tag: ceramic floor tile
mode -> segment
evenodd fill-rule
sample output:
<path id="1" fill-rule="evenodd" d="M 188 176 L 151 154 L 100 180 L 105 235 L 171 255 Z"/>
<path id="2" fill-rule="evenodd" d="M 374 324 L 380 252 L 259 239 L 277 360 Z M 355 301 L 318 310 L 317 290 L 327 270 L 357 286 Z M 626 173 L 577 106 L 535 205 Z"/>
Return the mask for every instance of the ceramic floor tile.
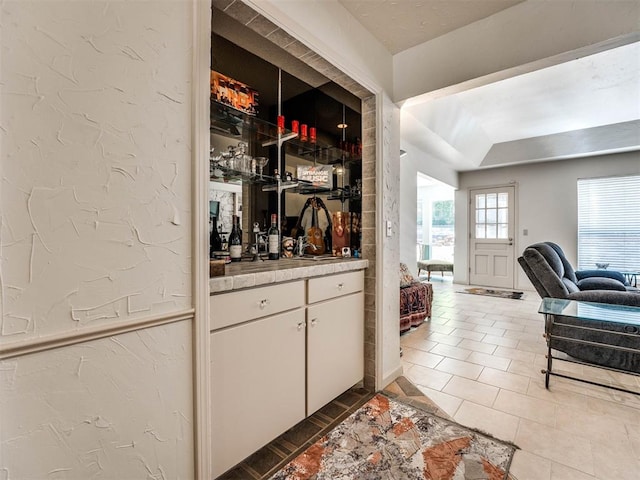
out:
<path id="1" fill-rule="evenodd" d="M 492 354 L 498 346 L 495 345 L 487 344 L 483 342 L 466 339 L 458 344 L 458 347 L 487 354 Z"/>
<path id="2" fill-rule="evenodd" d="M 444 411 L 458 420 L 486 431 L 500 431 L 502 439 L 512 435 L 520 449 L 516 453 L 511 470 L 514 480 L 624 480 L 635 477 L 640 468 L 640 397 L 557 377 L 551 377 L 549 390 L 544 387 L 544 376 L 540 371 L 546 367 L 546 344 L 542 337 L 543 319 L 537 312 L 541 300 L 535 292 L 525 292 L 524 300 L 516 301 L 456 293 L 467 286 L 453 284 L 450 279 L 434 282 L 434 300 L 432 321 L 401 337 L 401 344 L 412 352 L 401 360 L 405 374 Z M 601 369 L 554 361 L 554 370 L 640 389 L 640 377 L 609 372 Z M 434 358 L 420 354 L 415 351 L 427 352 L 431 355 L 445 357 L 432 369 L 416 363 L 433 364 L 424 360 Z M 483 334 L 481 338 L 466 332 Z M 481 373 L 473 380 L 478 368 Z"/>
<path id="3" fill-rule="evenodd" d="M 536 422 L 521 418 L 515 442 L 518 446 L 524 450 L 539 456 L 552 460 L 590 475 L 594 474 L 594 463 L 591 443 L 587 440 Z"/>
<path id="4" fill-rule="evenodd" d="M 518 480 L 551 480 L 551 461 L 522 450 L 516 450 L 511 466 L 510 473 Z"/>
<path id="5" fill-rule="evenodd" d="M 512 348 L 517 347 L 518 343 L 518 339 L 512 339 L 506 338 L 502 336 L 499 336 L 488 334 L 483 338 L 483 342 L 490 344 Z"/>
<path id="6" fill-rule="evenodd" d="M 494 356 L 479 352 L 473 351 L 466 360 L 466 361 L 480 365 L 486 366 L 492 368 L 506 371 L 512 359 L 507 358 Z"/>
<path id="7" fill-rule="evenodd" d="M 543 424 L 553 427 L 556 422 L 556 409 L 559 407 L 554 403 L 507 390 L 501 389 L 493 405 L 494 409 L 498 410 Z"/>
<path id="8" fill-rule="evenodd" d="M 453 417 L 464 400 L 457 397 L 429 388 L 425 386 L 419 386 L 420 390 L 450 416 Z"/>
<path id="9" fill-rule="evenodd" d="M 428 340 L 431 341 L 445 344 L 446 345 L 455 346 L 459 344 L 463 339 L 460 337 L 451 337 L 447 335 L 438 333 L 439 332 L 434 332 L 429 335 Z"/>
<path id="10" fill-rule="evenodd" d="M 477 379 L 482 371 L 483 367 L 479 365 L 455 359 L 456 358 L 444 358 L 434 369 L 445 372 L 450 374 L 475 380 Z"/>
<path id="11" fill-rule="evenodd" d="M 530 380 L 528 376 L 519 375 L 488 367 L 483 369 L 478 381 L 494 386 L 516 392 L 526 394 L 528 390 Z"/>
<path id="12" fill-rule="evenodd" d="M 450 335 L 460 337 L 467 339 L 478 341 L 482 340 L 485 335 L 484 333 L 462 328 L 456 328 Z"/>
<path id="13" fill-rule="evenodd" d="M 464 321 L 462 320 L 450 320 L 447 322 L 447 326 L 449 326 L 455 329 L 459 329 L 473 331 L 474 329 L 477 325 L 473 323 Z M 463 335 L 457 334 L 453 333 L 454 336 L 465 336 Z"/>
<path id="14" fill-rule="evenodd" d="M 494 320 L 488 319 L 483 316 L 486 314 L 479 312 L 463 311 L 462 313 L 466 315 L 464 320 L 464 322 L 473 324 L 476 326 L 480 326 L 491 327 L 495 322 Z"/>
<path id="15" fill-rule="evenodd" d="M 460 360 L 464 360 L 469 357 L 472 352 L 469 350 L 445 344 L 439 344 L 430 350 L 431 353 Z"/>
<path id="16" fill-rule="evenodd" d="M 442 390 L 443 392 L 472 402 L 478 404 L 488 406 L 492 405 L 498 393 L 499 389 L 495 387 L 472 380 L 460 377 L 453 377 Z"/>
<path id="17" fill-rule="evenodd" d="M 494 353 L 496 356 L 508 358 L 525 362 L 529 362 L 533 363 L 535 358 L 535 354 L 530 352 L 520 351 L 515 349 L 502 346 L 498 346 Z"/>
<path id="18" fill-rule="evenodd" d="M 499 328 L 498 328 L 491 326 L 480 325 L 476 325 L 474 329 L 475 331 L 487 334 L 498 337 L 502 337 L 504 334 L 506 330 Z"/>
<path id="19" fill-rule="evenodd" d="M 566 466 L 560 463 L 555 462 L 551 462 L 551 480 L 612 480 L 612 477 L 599 478 L 592 476 L 580 471 Z M 519 476 L 517 480 L 520 480 Z"/>
<path id="20" fill-rule="evenodd" d="M 530 342 L 538 342 L 541 334 L 535 334 L 524 332 L 519 331 L 507 330 L 504 335 L 505 338 L 513 339 L 522 340 Z"/>
<path id="21" fill-rule="evenodd" d="M 634 425 L 630 425 L 626 425 L 628 435 L 630 440 L 630 444 L 634 453 L 636 459 L 640 461 L 640 430 Z"/>
<path id="22" fill-rule="evenodd" d="M 524 332 L 524 326 L 515 322 L 508 321 L 502 320 L 498 320 L 494 323 L 493 327 L 503 329 L 507 331 L 515 331 Z M 505 334 L 507 333 L 506 331 Z"/>
<path id="23" fill-rule="evenodd" d="M 400 342 L 403 347 L 406 346 L 419 350 L 427 352 L 432 348 L 437 345 L 437 342 L 430 341 L 419 337 L 413 337 L 415 338 L 408 337 L 406 338 L 402 337 Z"/>
<path id="24" fill-rule="evenodd" d="M 455 329 L 456 328 L 447 324 L 431 324 L 428 329 L 431 332 L 435 332 L 447 335 L 451 334 Z"/>
<path id="25" fill-rule="evenodd" d="M 507 441 L 514 441 L 519 422 L 518 417 L 501 412 L 485 406 L 476 404 L 469 401 L 464 401 L 454 416 L 454 420 L 462 424 L 488 433 L 500 439 Z"/>
<path id="26" fill-rule="evenodd" d="M 628 480 L 638 480 L 640 473 L 640 462 L 634 456 L 630 445 L 616 442 L 611 442 L 607 441 L 594 442 L 593 450 L 595 477 L 605 479 Z"/>
<path id="27" fill-rule="evenodd" d="M 439 371 L 417 365 L 413 365 L 407 370 L 405 370 L 404 375 L 412 382 L 419 387 L 423 386 L 431 388 L 435 390 L 440 390 L 451 380 L 452 375 Z"/>
<path id="28" fill-rule="evenodd" d="M 403 347 L 403 357 L 404 361 L 426 367 L 432 368 L 434 367 L 443 360 L 444 356 L 437 355 L 419 350 L 407 347 Z"/>
<path id="29" fill-rule="evenodd" d="M 607 415 L 619 418 L 629 425 L 636 425 L 640 429 L 640 409 L 617 402 L 587 396 L 587 407 L 590 412 L 603 415 Z"/>
<path id="30" fill-rule="evenodd" d="M 589 411 L 588 409 L 569 409 L 556 419 L 556 428 L 589 439 L 593 439 L 602 436 L 607 438 L 607 442 L 618 442 L 628 444 L 630 440 L 628 434 L 625 422 L 619 418 Z"/>
<path id="31" fill-rule="evenodd" d="M 528 351 L 534 353 L 546 353 L 546 346 L 544 341 L 536 342 L 532 342 L 525 340 L 520 340 L 515 348 L 522 351 Z"/>

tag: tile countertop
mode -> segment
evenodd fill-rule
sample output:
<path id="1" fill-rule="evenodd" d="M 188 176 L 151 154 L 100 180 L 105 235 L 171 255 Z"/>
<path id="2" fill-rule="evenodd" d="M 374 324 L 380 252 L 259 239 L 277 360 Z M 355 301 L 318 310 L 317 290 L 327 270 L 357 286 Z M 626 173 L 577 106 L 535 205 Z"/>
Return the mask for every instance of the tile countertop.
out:
<path id="1" fill-rule="evenodd" d="M 286 259 L 282 258 L 276 261 L 263 260 L 258 262 L 244 261 L 225 265 L 225 276 L 210 277 L 209 282 L 210 294 L 269 284 L 351 271 L 366 269 L 369 263 L 366 259 L 329 257 L 306 258 Z"/>

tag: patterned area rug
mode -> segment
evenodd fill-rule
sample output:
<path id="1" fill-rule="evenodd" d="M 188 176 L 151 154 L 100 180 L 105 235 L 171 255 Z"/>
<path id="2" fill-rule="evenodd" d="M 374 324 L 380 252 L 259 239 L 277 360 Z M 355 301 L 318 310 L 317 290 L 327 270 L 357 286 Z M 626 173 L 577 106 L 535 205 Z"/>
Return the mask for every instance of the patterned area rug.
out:
<path id="1" fill-rule="evenodd" d="M 476 287 L 472 288 L 468 288 L 463 291 L 458 292 L 479 295 L 483 295 L 497 297 L 501 298 L 520 299 L 522 298 L 523 292 L 491 289 L 485 288 Z"/>
<path id="2" fill-rule="evenodd" d="M 513 445 L 503 442 L 434 415 L 414 406 L 408 405 L 381 394 L 375 396 L 322 438 L 272 476 L 272 480 L 363 480 L 367 479 L 402 480 L 424 479 L 437 480 L 504 480 L 508 478 L 508 472 L 515 449 Z"/>

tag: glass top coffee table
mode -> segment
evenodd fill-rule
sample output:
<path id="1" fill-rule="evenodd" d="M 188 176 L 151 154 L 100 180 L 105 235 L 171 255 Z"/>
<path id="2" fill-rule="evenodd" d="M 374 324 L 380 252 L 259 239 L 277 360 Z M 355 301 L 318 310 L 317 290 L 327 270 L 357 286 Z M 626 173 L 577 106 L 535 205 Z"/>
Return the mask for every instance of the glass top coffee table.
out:
<path id="1" fill-rule="evenodd" d="M 562 299 L 544 298 L 538 311 L 545 316 L 545 338 L 548 346 L 546 370 L 541 370 L 545 375 L 545 387 L 549 388 L 549 377 L 553 375 L 640 395 L 640 392 L 576 377 L 553 371 L 553 360 L 558 360 L 592 366 L 622 373 L 640 376 L 640 307 L 596 303 Z M 560 358 L 552 354 L 552 349 L 566 353 L 569 358 Z"/>

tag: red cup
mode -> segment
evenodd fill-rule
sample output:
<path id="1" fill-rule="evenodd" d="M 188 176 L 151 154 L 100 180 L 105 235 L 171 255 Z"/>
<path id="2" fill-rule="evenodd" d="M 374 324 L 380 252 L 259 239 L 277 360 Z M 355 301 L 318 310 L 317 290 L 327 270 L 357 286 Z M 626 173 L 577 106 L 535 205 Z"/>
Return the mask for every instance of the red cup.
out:
<path id="1" fill-rule="evenodd" d="M 310 127 L 309 131 L 310 137 L 310 142 L 312 143 L 316 143 L 317 137 L 316 128 L 314 127 Z"/>
<path id="2" fill-rule="evenodd" d="M 308 133 L 308 126 L 305 124 L 301 124 L 300 127 L 300 138 L 302 142 L 307 141 Z"/>
<path id="3" fill-rule="evenodd" d="M 299 121 L 295 120 L 292 120 L 291 125 L 292 132 L 297 133 L 299 133 Z"/>
<path id="4" fill-rule="evenodd" d="M 280 115 L 277 116 L 277 121 L 278 133 L 282 134 L 284 132 L 285 120 L 284 116 Z"/>

